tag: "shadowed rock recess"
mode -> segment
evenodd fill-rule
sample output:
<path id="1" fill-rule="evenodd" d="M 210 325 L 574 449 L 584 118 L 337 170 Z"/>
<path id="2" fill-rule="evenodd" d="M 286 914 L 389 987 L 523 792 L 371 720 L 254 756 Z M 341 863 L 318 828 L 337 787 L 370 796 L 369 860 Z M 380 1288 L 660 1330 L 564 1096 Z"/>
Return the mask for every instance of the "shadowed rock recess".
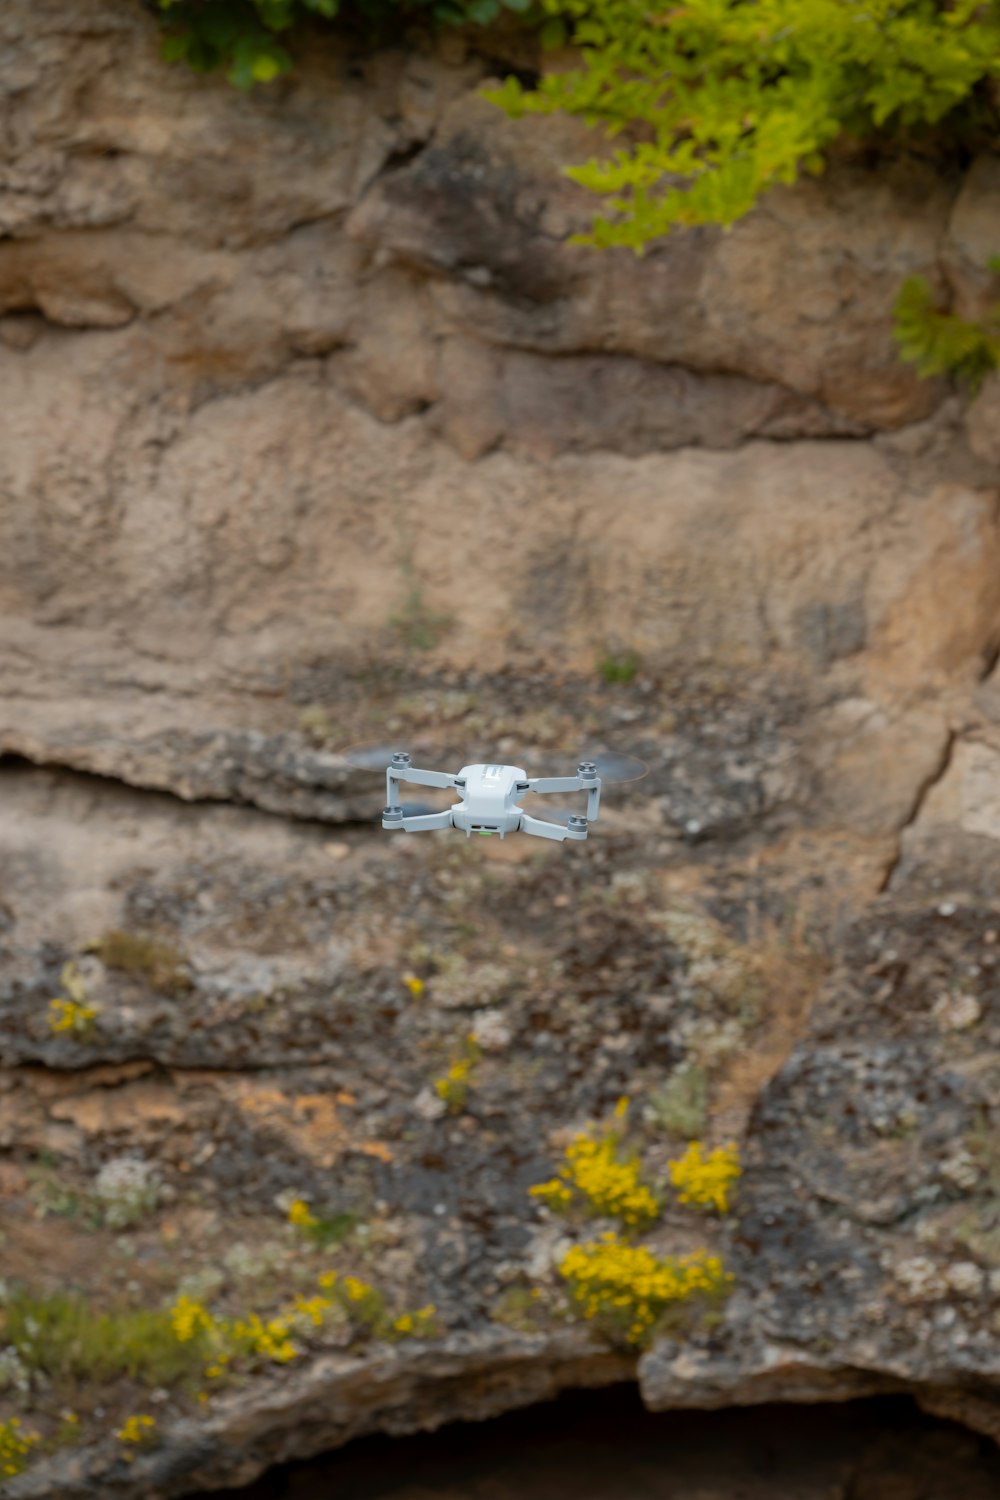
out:
<path id="1" fill-rule="evenodd" d="M 903 277 L 923 273 L 969 315 L 986 296 L 1000 159 L 947 168 L 905 156 L 836 155 L 824 177 L 777 190 L 730 232 L 681 231 L 640 259 L 569 243 L 595 206 L 559 169 L 606 147 L 576 121 L 507 121 L 478 94 L 483 80 L 534 61 L 521 33 L 413 34 L 379 51 L 314 37 L 291 78 L 247 94 L 160 61 L 156 21 L 134 0 L 7 0 L 0 21 L 0 990 L 1 1421 L 17 1416 L 43 1440 L 10 1497 L 171 1497 L 239 1482 L 369 1432 L 402 1433 L 524 1406 L 566 1389 L 633 1380 L 654 1410 L 909 1393 L 928 1411 L 1000 1437 L 1000 446 L 1000 378 L 970 404 L 896 358 L 889 311 Z M 642 1353 L 573 1318 L 557 1267 L 570 1246 L 611 1226 L 556 1215 L 531 1197 L 577 1133 L 609 1119 L 622 1096 L 646 1177 L 663 1182 L 689 1137 L 739 1145 L 744 1170 L 730 1213 L 699 1215 L 672 1195 L 641 1241 L 663 1256 L 710 1247 L 734 1275 L 732 1296 L 713 1316 L 670 1325 Z M 42 1375 L 10 1339 L 16 1297 L 72 1290 L 117 1316 L 190 1297 L 221 1317 L 274 1316 L 330 1266 L 379 1287 L 393 1316 L 433 1303 L 433 1336 L 386 1340 L 344 1317 L 298 1328 L 295 1357 L 189 1379 Z M 609 792 L 586 845 L 383 836 L 375 821 L 385 789 L 338 754 L 346 743 L 385 738 L 424 745 L 442 767 L 496 755 L 532 768 L 608 742 L 648 760 L 649 778 Z M 478 1037 L 466 1099 L 448 1111 L 435 1086 Z M 130 1169 L 147 1187 L 134 1214 L 112 1213 L 105 1185 Z M 287 1221 L 296 1200 L 338 1229 L 324 1248 Z M 137 1412 L 155 1416 L 155 1441 L 130 1448 L 116 1433 Z M 52 998 L 94 1013 L 59 1029 Z"/>

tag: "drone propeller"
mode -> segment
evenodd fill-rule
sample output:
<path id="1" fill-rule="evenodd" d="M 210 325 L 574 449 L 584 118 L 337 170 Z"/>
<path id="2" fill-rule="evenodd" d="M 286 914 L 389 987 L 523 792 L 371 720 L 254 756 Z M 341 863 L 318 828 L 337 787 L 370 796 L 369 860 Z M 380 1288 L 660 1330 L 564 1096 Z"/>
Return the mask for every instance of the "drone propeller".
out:
<path id="1" fill-rule="evenodd" d="M 595 764 L 599 778 L 606 783 L 625 783 L 641 779 L 649 773 L 649 766 L 638 757 L 612 750 L 586 751 L 579 757 L 579 761 L 590 761 Z"/>
<path id="2" fill-rule="evenodd" d="M 394 753 L 409 747 L 401 742 L 388 744 L 364 744 L 351 746 L 340 752 L 341 758 L 354 768 L 373 772 L 384 771 L 389 767 Z"/>
<path id="3" fill-rule="evenodd" d="M 582 753 L 545 751 L 539 758 L 540 766 L 528 752 L 520 763 L 526 765 L 529 776 L 571 775 L 579 763 L 590 762 L 594 764 L 598 776 L 604 784 L 616 784 L 638 780 L 648 774 L 649 766 L 637 757 L 620 752 L 606 749 L 596 750 L 589 748 Z"/>
<path id="4" fill-rule="evenodd" d="M 637 757 L 614 750 L 589 748 L 581 753 L 567 752 L 556 755 L 547 749 L 539 759 L 544 763 L 540 769 L 530 752 L 518 752 L 505 763 L 523 765 L 529 776 L 571 774 L 578 764 L 585 761 L 593 762 L 603 783 L 623 783 L 637 780 L 648 774 L 649 767 Z M 374 772 L 384 771 L 390 766 L 394 752 L 408 750 L 413 765 L 428 767 L 441 760 L 441 752 L 401 737 L 400 741 L 349 746 L 339 754 L 347 764 L 357 769 Z M 470 753 L 461 757 L 464 764 L 477 764 Z"/>

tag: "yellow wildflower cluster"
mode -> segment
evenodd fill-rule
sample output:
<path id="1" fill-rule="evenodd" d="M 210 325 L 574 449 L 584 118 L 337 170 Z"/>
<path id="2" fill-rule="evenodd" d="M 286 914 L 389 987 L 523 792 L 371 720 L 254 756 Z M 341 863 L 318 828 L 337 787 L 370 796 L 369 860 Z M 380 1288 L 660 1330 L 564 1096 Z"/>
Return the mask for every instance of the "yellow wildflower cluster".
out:
<path id="1" fill-rule="evenodd" d="M 599 1139 L 581 1133 L 566 1150 L 565 1163 L 557 1177 L 531 1188 L 529 1192 L 555 1210 L 564 1210 L 581 1200 L 590 1213 L 618 1218 L 628 1228 L 639 1228 L 655 1219 L 659 1212 L 660 1204 L 652 1189 L 640 1179 L 640 1164 L 636 1155 L 622 1155 L 619 1132 L 611 1131 Z M 624 1119 L 628 1100 L 622 1100 L 616 1110 L 617 1118 Z"/>
<path id="2" fill-rule="evenodd" d="M 729 1209 L 729 1190 L 741 1174 L 738 1149 L 735 1143 L 715 1149 L 706 1155 L 700 1142 L 691 1142 L 682 1158 L 669 1163 L 670 1176 L 680 1203 L 700 1207 L 713 1208 L 722 1214 Z"/>
<path id="3" fill-rule="evenodd" d="M 212 1353 L 205 1371 L 206 1377 L 217 1378 L 226 1372 L 226 1367 L 234 1353 L 263 1357 L 283 1364 L 295 1357 L 297 1352 L 291 1340 L 288 1317 L 264 1320 L 254 1313 L 241 1320 L 218 1319 L 202 1304 L 186 1295 L 181 1295 L 170 1312 L 174 1336 L 183 1344 L 202 1336 Z"/>
<path id="4" fill-rule="evenodd" d="M 414 999 L 419 999 L 425 989 L 425 981 L 410 972 L 403 975 L 403 982 Z"/>
<path id="5" fill-rule="evenodd" d="M 83 979 L 74 963 L 70 961 L 62 967 L 60 983 L 65 995 L 49 1000 L 49 1025 L 53 1034 L 69 1033 L 81 1038 L 89 1038 L 94 1032 L 98 1009 L 90 1003 Z"/>
<path id="6" fill-rule="evenodd" d="M 400 1337 L 419 1337 L 432 1336 L 437 1332 L 436 1309 L 432 1303 L 414 1311 L 401 1314 L 392 1323 L 392 1331 Z"/>
<path id="7" fill-rule="evenodd" d="M 266 1359 L 283 1365 L 301 1353 L 292 1338 L 305 1322 L 319 1329 L 335 1309 L 339 1318 L 346 1312 L 353 1322 L 381 1338 L 432 1336 L 436 1331 L 436 1309 L 431 1305 L 392 1318 L 378 1289 L 354 1275 L 341 1276 L 331 1269 L 318 1275 L 318 1292 L 309 1296 L 297 1293 L 292 1302 L 268 1320 L 253 1312 L 241 1319 L 217 1318 L 201 1303 L 186 1295 L 179 1296 L 172 1309 L 171 1320 L 175 1337 L 182 1343 L 201 1338 L 206 1356 L 205 1377 L 215 1381 L 228 1374 L 232 1360 L 241 1356 Z M 208 1392 L 202 1391 L 198 1399 L 208 1401 Z"/>
<path id="8" fill-rule="evenodd" d="M 95 1007 L 81 1004 L 69 999 L 55 998 L 49 1001 L 49 1023 L 52 1034 L 69 1033 L 82 1037 L 92 1034 L 97 1011 Z"/>
<path id="9" fill-rule="evenodd" d="M 30 1451 L 40 1440 L 37 1434 L 29 1433 L 22 1430 L 22 1426 L 19 1418 L 13 1417 L 6 1422 L 0 1423 L 0 1476 L 12 1477 L 22 1472 L 27 1465 Z"/>
<path id="10" fill-rule="evenodd" d="M 278 1363 L 286 1363 L 295 1358 L 298 1352 L 291 1340 L 288 1320 L 284 1316 L 265 1320 L 252 1312 L 246 1319 L 233 1321 L 229 1329 L 230 1336 L 243 1352 L 265 1358 Z"/>
<path id="11" fill-rule="evenodd" d="M 470 1034 L 466 1039 L 463 1051 L 453 1059 L 446 1074 L 434 1082 L 434 1089 L 437 1094 L 448 1106 L 452 1112 L 458 1112 L 464 1107 L 468 1097 L 472 1070 L 481 1057 L 481 1050 L 474 1036 Z"/>
<path id="12" fill-rule="evenodd" d="M 387 1311 L 382 1296 L 375 1287 L 353 1275 L 341 1277 L 333 1270 L 322 1273 L 318 1278 L 320 1294 L 307 1297 L 297 1293 L 294 1300 L 294 1315 L 320 1329 L 332 1309 L 338 1308 L 347 1313 L 350 1318 L 380 1337 L 427 1337 L 437 1333 L 436 1308 L 431 1304 L 411 1312 L 405 1312 L 393 1319 Z"/>
<path id="13" fill-rule="evenodd" d="M 127 1451 L 123 1455 L 126 1462 L 133 1462 L 136 1449 L 144 1445 L 148 1446 L 155 1438 L 156 1421 L 151 1415 L 141 1414 L 128 1417 L 116 1435 Z"/>
<path id="14" fill-rule="evenodd" d="M 217 1326 L 216 1321 L 211 1313 L 199 1302 L 187 1295 L 180 1295 L 171 1310 L 171 1319 L 174 1335 L 180 1343 L 190 1342 L 200 1334 L 214 1332 Z"/>
<path id="15" fill-rule="evenodd" d="M 312 1214 L 306 1201 L 297 1198 L 290 1206 L 288 1210 L 288 1222 L 294 1226 L 306 1230 L 316 1229 L 320 1221 Z"/>
<path id="16" fill-rule="evenodd" d="M 700 1296 L 715 1298 L 727 1294 L 732 1282 L 720 1258 L 702 1250 L 686 1256 L 657 1258 L 647 1247 L 624 1244 L 613 1230 L 595 1241 L 573 1247 L 558 1266 L 561 1275 L 567 1283 L 573 1301 L 586 1319 L 605 1318 L 620 1327 L 631 1344 L 643 1344 L 669 1306 Z"/>

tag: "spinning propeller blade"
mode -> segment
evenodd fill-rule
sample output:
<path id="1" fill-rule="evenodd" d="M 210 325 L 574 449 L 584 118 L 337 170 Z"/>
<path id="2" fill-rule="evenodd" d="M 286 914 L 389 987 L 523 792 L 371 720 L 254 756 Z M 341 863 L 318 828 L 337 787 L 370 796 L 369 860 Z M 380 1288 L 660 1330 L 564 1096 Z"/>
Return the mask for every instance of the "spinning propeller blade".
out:
<path id="1" fill-rule="evenodd" d="M 604 784 L 623 783 L 638 780 L 648 774 L 649 766 L 637 757 L 619 751 L 589 747 L 579 754 L 571 750 L 554 752 L 546 750 L 535 756 L 529 750 L 518 763 L 525 765 L 529 777 L 541 777 L 573 775 L 580 763 L 589 761 L 595 764 L 598 776 Z"/>
<path id="2" fill-rule="evenodd" d="M 648 774 L 649 766 L 638 757 L 612 750 L 586 751 L 578 757 L 579 761 L 591 761 L 596 764 L 597 772 L 602 781 L 608 783 L 623 783 L 638 780 Z"/>
<path id="3" fill-rule="evenodd" d="M 409 749 L 408 745 L 401 742 L 381 744 L 366 744 L 351 746 L 339 753 L 342 759 L 356 769 L 378 772 L 386 770 L 390 764 L 394 753 L 402 749 Z"/>

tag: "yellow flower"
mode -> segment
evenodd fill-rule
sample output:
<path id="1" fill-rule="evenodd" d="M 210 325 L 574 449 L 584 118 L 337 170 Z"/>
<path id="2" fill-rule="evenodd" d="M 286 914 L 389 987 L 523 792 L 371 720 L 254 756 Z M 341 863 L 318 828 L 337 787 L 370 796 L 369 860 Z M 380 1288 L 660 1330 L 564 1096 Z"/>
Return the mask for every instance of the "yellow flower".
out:
<path id="1" fill-rule="evenodd" d="M 622 1156 L 617 1133 L 612 1132 L 599 1139 L 582 1133 L 566 1150 L 565 1163 L 558 1177 L 528 1189 L 531 1195 L 539 1198 L 556 1211 L 568 1209 L 578 1198 L 591 1213 L 620 1219 L 627 1227 L 638 1228 L 657 1218 L 660 1204 L 654 1192 L 640 1177 L 640 1164 L 636 1156 Z M 623 1119 L 627 1103 L 624 1099 L 616 1111 L 618 1118 Z"/>
<path id="2" fill-rule="evenodd" d="M 331 1299 L 318 1296 L 307 1298 L 297 1293 L 294 1300 L 296 1310 L 299 1314 L 309 1319 L 316 1328 L 321 1327 L 324 1320 L 324 1315 L 335 1305 Z"/>
<path id="3" fill-rule="evenodd" d="M 434 1082 L 434 1090 L 453 1112 L 461 1111 L 467 1099 L 471 1080 L 472 1070 L 481 1057 L 481 1049 L 471 1034 L 463 1043 L 464 1051 L 457 1057 L 453 1058 L 446 1074 Z"/>
<path id="4" fill-rule="evenodd" d="M 432 1303 L 414 1311 L 401 1314 L 392 1323 L 392 1330 L 402 1337 L 417 1337 L 433 1335 L 436 1331 L 436 1308 Z"/>
<path id="5" fill-rule="evenodd" d="M 290 1206 L 288 1210 L 288 1222 L 297 1227 L 306 1230 L 316 1228 L 320 1222 L 312 1214 L 306 1201 L 297 1198 Z"/>
<path id="6" fill-rule="evenodd" d="M 425 989 L 425 981 L 410 973 L 403 975 L 403 982 L 410 992 L 413 998 L 419 999 Z"/>
<path id="7" fill-rule="evenodd" d="M 180 1295 L 171 1311 L 171 1318 L 174 1334 L 178 1341 L 182 1343 L 191 1341 L 202 1333 L 211 1333 L 217 1328 L 214 1318 L 202 1304 L 186 1295 Z"/>
<path id="8" fill-rule="evenodd" d="M 0 1475 L 11 1477 L 23 1472 L 27 1465 L 31 1449 L 40 1442 L 39 1434 L 24 1432 L 19 1418 L 12 1417 L 6 1422 L 0 1422 Z"/>
<path id="9" fill-rule="evenodd" d="M 647 1247 L 624 1244 L 613 1231 L 596 1240 L 570 1249 L 559 1265 L 559 1272 L 568 1284 L 572 1300 L 585 1318 L 607 1317 L 622 1327 L 630 1343 L 642 1343 L 670 1305 L 701 1295 L 715 1297 L 727 1294 L 733 1283 L 720 1258 L 702 1250 L 686 1256 L 657 1258 Z"/>
<path id="10" fill-rule="evenodd" d="M 297 1357 L 298 1352 L 290 1339 L 288 1323 L 283 1319 L 277 1318 L 264 1321 L 253 1312 L 247 1319 L 234 1322 L 231 1330 L 233 1338 L 244 1347 L 247 1353 L 258 1355 L 278 1363 L 285 1363 Z"/>
<path id="11" fill-rule="evenodd" d="M 701 1143 L 691 1141 L 683 1157 L 669 1163 L 670 1178 L 678 1193 L 678 1202 L 699 1207 L 715 1208 L 720 1214 L 728 1211 L 730 1186 L 742 1175 L 736 1143 L 730 1143 L 705 1155 Z"/>
<path id="12" fill-rule="evenodd" d="M 155 1419 L 151 1416 L 146 1414 L 139 1414 L 128 1417 L 116 1435 L 123 1444 L 137 1445 L 147 1441 L 151 1437 L 156 1425 Z"/>
<path id="13" fill-rule="evenodd" d="M 96 1007 L 61 998 L 54 998 L 49 1001 L 49 1025 L 53 1034 L 70 1033 L 80 1036 L 86 1036 L 93 1028 L 93 1024 L 98 1013 Z"/>
<path id="14" fill-rule="evenodd" d="M 332 1289 L 336 1283 L 338 1279 L 336 1271 L 329 1270 L 320 1274 L 316 1280 L 321 1289 L 326 1290 Z"/>

